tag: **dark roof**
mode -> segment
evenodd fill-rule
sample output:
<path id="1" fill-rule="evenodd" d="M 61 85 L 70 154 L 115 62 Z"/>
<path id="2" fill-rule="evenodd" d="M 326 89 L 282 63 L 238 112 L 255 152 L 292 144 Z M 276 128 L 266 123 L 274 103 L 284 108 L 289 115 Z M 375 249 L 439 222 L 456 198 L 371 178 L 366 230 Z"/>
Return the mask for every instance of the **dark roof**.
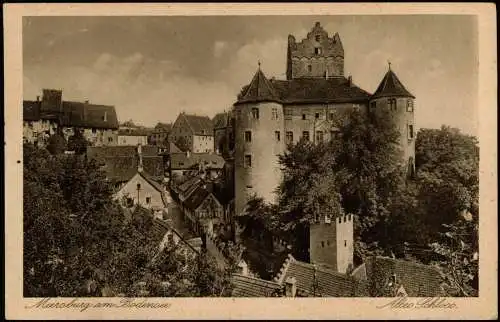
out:
<path id="1" fill-rule="evenodd" d="M 214 153 L 189 153 L 189 158 L 186 153 L 171 153 L 171 161 L 170 165 L 172 170 L 182 170 L 193 169 L 193 167 L 201 163 L 203 165 L 208 169 L 221 169 L 224 167 L 225 161 L 223 157 Z"/>
<path id="2" fill-rule="evenodd" d="M 163 238 L 168 231 L 171 231 L 178 236 L 181 241 L 192 250 L 197 253 L 199 253 L 199 251 L 194 247 L 193 247 L 192 243 L 186 241 L 182 235 L 175 229 L 165 221 L 161 219 L 155 218 L 153 220 L 153 228 L 152 226 L 154 236 L 152 236 L 156 242 L 161 242 Z"/>
<path id="3" fill-rule="evenodd" d="M 107 146 L 103 147 L 87 147 L 87 157 L 89 160 L 93 159 L 103 164 L 103 169 L 106 174 L 106 177 L 113 182 L 124 182 L 130 180 L 137 172 L 139 161 L 137 153 L 137 148 L 134 146 Z M 150 178 L 156 181 L 163 179 L 164 171 L 163 157 L 158 155 L 157 154 L 158 148 L 154 146 L 143 146 L 142 149 L 143 168 Z"/>
<path id="4" fill-rule="evenodd" d="M 358 281 L 348 275 L 337 272 L 327 268 L 295 260 L 291 255 L 284 264 L 280 274 L 274 281 L 286 281 L 286 279 L 294 277 L 296 280 L 298 293 L 302 296 L 333 297 L 342 297 L 367 296 L 365 286 L 359 284 L 365 284 L 365 281 Z"/>
<path id="5" fill-rule="evenodd" d="M 395 273 L 397 283 L 402 284 L 409 297 L 434 297 L 443 295 L 443 290 L 441 286 L 443 280 L 439 272 L 435 267 L 408 261 L 376 256 L 378 257 L 371 257 L 366 260 L 366 274 L 369 279 L 382 276 L 389 278 Z"/>
<path id="6" fill-rule="evenodd" d="M 195 135 L 209 135 L 213 136 L 213 126 L 212 122 L 208 116 L 203 116 L 191 115 L 183 113 L 181 113 L 181 114 L 186 120 L 188 124 L 193 131 Z"/>
<path id="7" fill-rule="evenodd" d="M 224 112 L 223 113 L 219 113 L 215 115 L 212 121 L 213 125 L 214 125 L 214 129 L 226 128 L 228 125 L 229 112 Z"/>
<path id="8" fill-rule="evenodd" d="M 194 177 L 179 185 L 177 188 L 178 191 L 184 194 L 185 193 L 190 189 L 195 186 L 201 185 L 200 184 L 204 181 L 199 177 Z"/>
<path id="9" fill-rule="evenodd" d="M 159 133 L 166 132 L 170 132 L 172 128 L 172 124 L 170 123 L 162 123 L 160 122 L 156 124 L 153 130 L 153 133 Z"/>
<path id="10" fill-rule="evenodd" d="M 170 142 L 168 146 L 168 153 L 183 153 L 183 151 L 174 144 L 176 143 Z"/>
<path id="11" fill-rule="evenodd" d="M 277 291 L 281 288 L 280 284 L 274 282 L 252 277 L 246 276 L 239 274 L 233 274 L 231 279 L 232 287 L 232 296 L 237 297 L 271 297 Z"/>
<path id="12" fill-rule="evenodd" d="M 120 128 L 118 131 L 118 135 L 125 136 L 147 136 L 152 133 L 152 130 L 143 128 L 130 129 L 126 128 Z"/>
<path id="13" fill-rule="evenodd" d="M 238 98 L 237 104 L 241 103 L 260 102 L 279 102 L 279 96 L 274 88 L 272 84 L 265 76 L 260 67 L 255 74 L 250 84 L 244 89 L 242 93 Z"/>
<path id="14" fill-rule="evenodd" d="M 23 120 L 28 121 L 36 121 L 40 119 L 40 111 L 41 103 L 38 101 L 25 101 L 27 100 L 23 101 Z"/>
<path id="15" fill-rule="evenodd" d="M 100 105 L 91 104 L 79 102 L 63 101 L 63 117 L 61 121 L 63 126 L 69 126 L 91 128 L 118 129 L 118 120 L 114 106 Z"/>
<path id="16" fill-rule="evenodd" d="M 404 86 L 394 72 L 390 68 L 382 80 L 377 89 L 371 98 L 376 98 L 392 96 L 406 97 L 410 97 L 415 98 Z"/>
<path id="17" fill-rule="evenodd" d="M 193 210 L 197 209 L 200 205 L 210 194 L 210 192 L 202 186 L 197 186 L 197 187 L 189 196 L 183 203 L 186 208 Z"/>

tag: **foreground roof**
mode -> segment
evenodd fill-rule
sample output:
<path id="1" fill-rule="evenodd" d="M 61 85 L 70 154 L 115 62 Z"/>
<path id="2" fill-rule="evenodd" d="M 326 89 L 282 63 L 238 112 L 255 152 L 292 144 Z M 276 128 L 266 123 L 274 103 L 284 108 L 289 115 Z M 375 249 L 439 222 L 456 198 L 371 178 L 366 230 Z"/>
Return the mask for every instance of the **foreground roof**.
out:
<path id="1" fill-rule="evenodd" d="M 331 269 L 299 261 L 289 255 L 282 268 L 281 272 L 274 280 L 281 283 L 287 279 L 295 277 L 297 285 L 298 296 L 336 297 L 368 296 L 368 290 L 367 283 L 363 281 L 359 281 L 346 274 L 339 273 Z"/>
<path id="2" fill-rule="evenodd" d="M 231 279 L 232 287 L 232 297 L 269 297 L 273 296 L 281 289 L 281 285 L 277 283 L 272 281 L 268 281 L 254 277 L 246 276 L 239 274 L 233 274 Z"/>
<path id="3" fill-rule="evenodd" d="M 374 94 L 372 98 L 377 98 L 393 96 L 400 97 L 410 97 L 415 98 L 413 94 L 412 94 L 407 90 L 393 71 L 390 68 L 382 80 Z"/>

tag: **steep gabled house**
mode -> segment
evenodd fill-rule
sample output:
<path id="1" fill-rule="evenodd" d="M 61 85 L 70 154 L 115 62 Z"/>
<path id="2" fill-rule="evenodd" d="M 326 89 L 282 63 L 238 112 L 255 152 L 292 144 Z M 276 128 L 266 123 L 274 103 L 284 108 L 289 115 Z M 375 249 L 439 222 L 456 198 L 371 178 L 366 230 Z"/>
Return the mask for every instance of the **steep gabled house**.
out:
<path id="1" fill-rule="evenodd" d="M 172 127 L 172 129 L 169 135 L 169 142 L 175 143 L 184 151 L 189 151 L 193 153 L 205 153 L 214 152 L 214 135 L 212 122 L 208 116 L 200 116 L 181 113 L 177 118 Z"/>

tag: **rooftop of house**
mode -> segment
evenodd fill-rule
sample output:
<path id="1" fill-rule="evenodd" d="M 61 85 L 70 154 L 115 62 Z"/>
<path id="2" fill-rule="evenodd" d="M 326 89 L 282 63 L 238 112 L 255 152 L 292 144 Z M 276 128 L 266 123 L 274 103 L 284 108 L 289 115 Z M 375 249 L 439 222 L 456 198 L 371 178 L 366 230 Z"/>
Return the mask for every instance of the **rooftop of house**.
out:
<path id="1" fill-rule="evenodd" d="M 367 284 L 365 281 L 357 280 L 348 275 L 337 272 L 331 269 L 299 261 L 289 255 L 282 268 L 279 274 L 275 277 L 274 281 L 280 284 L 288 278 L 295 278 L 297 285 L 297 296 L 336 297 L 368 296 Z"/>
<path id="2" fill-rule="evenodd" d="M 278 80 L 274 79 L 268 80 L 259 68 L 249 85 L 244 86 L 235 104 L 249 103 L 254 102 L 275 102 L 285 104 L 337 103 L 347 103 L 366 102 L 370 99 L 371 94 L 355 85 L 350 78 L 341 77 L 321 78 L 298 78 L 287 80 Z"/>
<path id="3" fill-rule="evenodd" d="M 213 125 L 211 119 L 207 116 L 202 116 L 183 113 L 182 113 L 178 116 L 180 117 L 184 117 L 191 130 L 192 130 L 194 135 L 205 135 L 203 136 L 212 135 L 213 137 Z"/>
<path id="4" fill-rule="evenodd" d="M 181 170 L 192 169 L 193 166 L 201 164 L 207 169 L 223 169 L 225 161 L 223 157 L 214 153 L 183 153 L 171 153 L 171 162 L 170 166 L 172 170 Z"/>
<path id="5" fill-rule="evenodd" d="M 230 112 L 223 112 L 215 115 L 212 121 L 214 128 L 214 129 L 218 129 L 225 128 L 231 124 L 229 124 Z"/>
<path id="6" fill-rule="evenodd" d="M 119 128 L 118 131 L 118 135 L 123 136 L 147 136 L 151 134 L 152 132 L 153 131 L 149 129 L 139 128 L 134 129 L 126 128 Z"/>
<path id="7" fill-rule="evenodd" d="M 247 276 L 240 274 L 233 274 L 231 279 L 232 287 L 232 297 L 269 297 L 273 296 L 281 289 L 281 285 L 275 282 L 271 281 L 267 281 L 259 278 Z"/>
<path id="8" fill-rule="evenodd" d="M 201 185 L 197 185 L 195 189 L 190 193 L 186 200 L 184 200 L 183 205 L 188 209 L 192 210 L 196 210 L 202 203 L 211 193 L 205 188 Z"/>
<path id="9" fill-rule="evenodd" d="M 50 111 L 45 111 L 42 107 L 43 97 L 41 101 L 23 101 L 23 120 L 30 121 L 34 121 L 46 119 L 58 119 L 58 120 L 62 126 L 70 127 L 93 128 L 114 129 L 118 129 L 118 121 L 115 106 L 91 104 L 86 102 L 60 101 L 60 107 L 54 107 L 50 106 Z M 59 110 L 59 115 L 54 115 L 55 110 Z"/>

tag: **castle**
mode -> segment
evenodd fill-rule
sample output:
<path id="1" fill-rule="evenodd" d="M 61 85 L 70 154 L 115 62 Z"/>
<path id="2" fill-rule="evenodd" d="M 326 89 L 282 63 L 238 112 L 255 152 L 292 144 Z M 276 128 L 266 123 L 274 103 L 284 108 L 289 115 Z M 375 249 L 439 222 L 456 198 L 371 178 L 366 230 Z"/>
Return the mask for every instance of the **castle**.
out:
<path id="1" fill-rule="evenodd" d="M 329 140 L 339 135 L 339 127 L 346 112 L 357 109 L 365 113 L 375 113 L 385 110 L 389 110 L 400 130 L 400 143 L 404 158 L 410 168 L 414 167 L 415 144 L 414 97 L 404 86 L 390 67 L 373 95 L 355 85 L 351 77 L 344 77 L 344 48 L 337 32 L 331 38 L 318 21 L 305 38 L 298 43 L 293 35 L 288 36 L 286 80 L 268 79 L 259 67 L 250 83 L 243 88 L 233 106 L 234 144 L 235 215 L 237 216 L 244 211 L 247 202 L 252 195 L 258 195 L 268 202 L 275 202 L 276 196 L 275 191 L 281 180 L 281 173 L 277 155 L 283 154 L 288 143 L 296 143 L 302 138 L 316 143 Z"/>

